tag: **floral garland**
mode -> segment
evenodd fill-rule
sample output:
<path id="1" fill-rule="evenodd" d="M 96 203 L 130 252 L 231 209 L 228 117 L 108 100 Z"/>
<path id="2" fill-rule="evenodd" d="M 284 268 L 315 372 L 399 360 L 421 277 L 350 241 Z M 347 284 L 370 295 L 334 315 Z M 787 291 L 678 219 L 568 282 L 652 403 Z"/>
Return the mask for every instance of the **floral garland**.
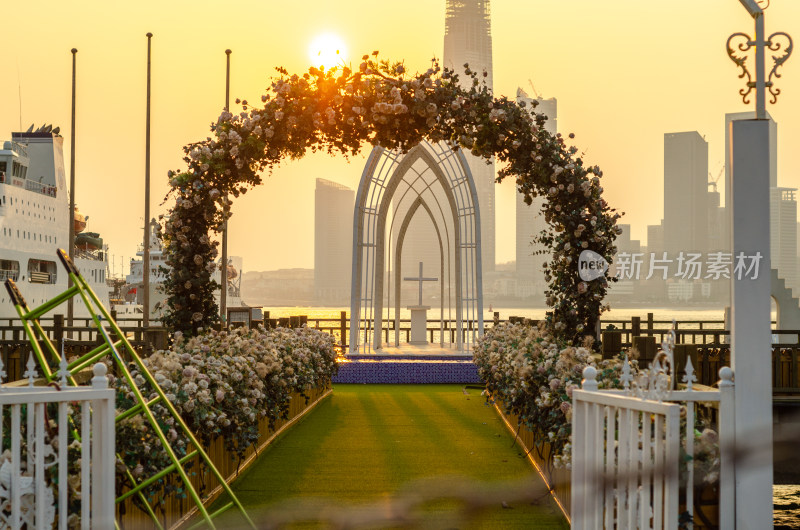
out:
<path id="1" fill-rule="evenodd" d="M 615 251 L 616 221 L 620 216 L 602 198 L 600 168 L 587 166 L 575 146 L 567 147 L 565 137 L 545 131 L 546 116 L 504 97 L 496 98 L 467 64 L 464 71 L 471 81 L 466 88 L 456 73 L 435 64 L 425 72 L 407 76 L 403 64 L 377 60 L 377 52 L 365 57 L 356 72 L 347 67 L 327 70 L 312 68 L 300 77 L 278 68 L 280 76 L 261 99 L 262 107 L 256 108 L 245 100 L 238 115 L 225 110 L 211 127 L 212 137 L 184 147 L 187 171 L 170 173 L 171 192 L 176 202 L 165 218 L 162 231 L 168 272 L 164 286 L 168 296 L 165 325 L 190 335 L 218 320 L 212 291 L 218 286 L 211 280 L 217 244 L 210 237 L 230 215 L 231 200 L 262 181 L 261 173 L 278 165 L 285 158 L 299 159 L 310 150 L 349 155 L 358 153 L 365 143 L 406 152 L 423 140 L 448 142 L 488 161 L 495 156 L 502 165 L 496 180 L 512 177 L 529 206 L 536 195 L 548 198 L 541 210 L 550 228 L 537 237 L 553 254 L 544 267 L 549 288 L 545 295 L 552 311 L 547 320 L 554 334 L 577 345 L 593 329 L 604 306 L 608 275 L 595 282 L 580 281 L 577 268 L 579 254 L 588 248 L 609 260 Z"/>

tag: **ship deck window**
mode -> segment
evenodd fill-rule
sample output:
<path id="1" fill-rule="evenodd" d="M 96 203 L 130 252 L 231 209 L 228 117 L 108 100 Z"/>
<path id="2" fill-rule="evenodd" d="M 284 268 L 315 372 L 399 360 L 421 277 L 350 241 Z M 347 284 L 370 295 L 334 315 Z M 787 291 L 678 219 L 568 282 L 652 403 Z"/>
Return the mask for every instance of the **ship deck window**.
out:
<path id="1" fill-rule="evenodd" d="M 9 279 L 16 281 L 18 280 L 19 276 L 20 267 L 19 262 L 12 260 L 4 260 L 0 259 L 0 279 L 4 280 Z"/>
<path id="2" fill-rule="evenodd" d="M 35 259 L 28 259 L 28 275 L 30 283 L 56 284 L 56 279 L 57 271 L 55 262 Z"/>

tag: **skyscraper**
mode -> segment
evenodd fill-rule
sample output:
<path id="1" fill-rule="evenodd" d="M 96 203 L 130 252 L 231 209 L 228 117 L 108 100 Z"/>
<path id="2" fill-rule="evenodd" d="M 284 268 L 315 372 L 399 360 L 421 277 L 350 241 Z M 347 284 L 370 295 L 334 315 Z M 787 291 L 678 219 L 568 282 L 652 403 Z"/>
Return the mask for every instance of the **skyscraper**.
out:
<path id="1" fill-rule="evenodd" d="M 350 296 L 353 229 L 353 212 L 355 201 L 355 191 L 340 184 L 319 177 L 316 181 L 315 198 L 315 214 L 314 297 L 317 302 L 335 305 L 346 304 Z"/>
<path id="2" fill-rule="evenodd" d="M 444 43 L 443 66 L 453 69 L 460 75 L 462 83 L 467 87 L 471 83 L 464 73 L 464 64 L 469 64 L 470 69 L 479 73 L 490 90 L 493 86 L 491 22 L 489 0 L 447 0 Z M 485 160 L 465 153 L 469 167 L 475 182 L 480 210 L 482 257 L 482 267 L 484 272 L 495 270 L 495 176 L 494 159 L 488 165 Z M 486 77 L 481 76 L 486 71 Z"/>
<path id="3" fill-rule="evenodd" d="M 799 290 L 797 270 L 797 213 L 796 188 L 770 187 L 770 228 L 771 268 L 777 269 L 779 277 L 784 279 L 788 287 L 795 290 Z"/>
<path id="4" fill-rule="evenodd" d="M 479 73 L 487 72 L 486 83 L 490 90 L 493 86 L 491 21 L 490 4 L 489 0 L 446 0 L 446 19 L 444 43 L 443 66 L 453 69 L 464 80 L 464 64 L 469 64 L 470 69 Z"/>
<path id="5" fill-rule="evenodd" d="M 696 131 L 677 133 L 665 133 L 664 138 L 664 217 L 663 226 L 664 250 L 676 257 L 681 251 L 708 252 L 708 145 L 704 138 Z"/>
<path id="6" fill-rule="evenodd" d="M 522 194 L 516 193 L 516 265 L 517 279 L 520 290 L 526 292 L 541 293 L 544 282 L 543 268 L 542 264 L 550 259 L 550 255 L 538 254 L 533 253 L 544 249 L 543 245 L 532 245 L 532 238 L 538 235 L 548 225 L 540 211 L 544 201 L 544 197 L 535 197 L 531 205 L 526 205 Z M 535 112 L 544 114 L 549 118 L 545 123 L 545 129 L 552 134 L 557 134 L 557 102 L 555 98 L 546 99 L 538 98 Z M 517 88 L 517 102 L 526 104 L 525 108 L 530 109 L 534 100 L 527 95 L 523 89 Z"/>

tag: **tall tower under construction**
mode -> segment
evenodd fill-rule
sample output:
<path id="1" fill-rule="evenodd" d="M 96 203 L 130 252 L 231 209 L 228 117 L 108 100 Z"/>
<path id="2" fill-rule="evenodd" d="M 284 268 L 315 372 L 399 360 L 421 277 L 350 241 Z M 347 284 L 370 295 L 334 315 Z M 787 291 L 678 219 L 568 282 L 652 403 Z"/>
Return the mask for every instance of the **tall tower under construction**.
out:
<path id="1" fill-rule="evenodd" d="M 479 73 L 480 79 L 484 80 L 489 89 L 493 89 L 492 60 L 492 44 L 489 0 L 447 0 L 446 7 L 443 65 L 456 71 L 459 75 L 463 84 L 468 87 L 471 82 L 464 73 L 464 64 L 469 64 L 470 69 Z M 494 159 L 487 164 L 485 159 L 465 153 L 477 190 L 481 224 L 482 265 L 483 271 L 495 271 L 495 174 Z"/>

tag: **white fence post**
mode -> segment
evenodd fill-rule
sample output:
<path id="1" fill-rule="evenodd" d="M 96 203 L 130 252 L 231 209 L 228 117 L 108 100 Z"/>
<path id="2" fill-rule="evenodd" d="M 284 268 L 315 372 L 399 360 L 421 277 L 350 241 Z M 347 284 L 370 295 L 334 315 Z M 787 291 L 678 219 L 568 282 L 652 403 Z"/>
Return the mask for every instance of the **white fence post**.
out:
<path id="1" fill-rule="evenodd" d="M 93 446 L 92 461 L 104 463 L 100 465 L 92 465 L 92 480 L 94 493 L 92 501 L 92 527 L 97 528 L 113 528 L 114 522 L 115 488 L 114 473 L 116 460 L 115 453 L 115 405 L 113 400 L 101 399 L 94 399 L 92 403 L 92 428 L 95 439 Z M 107 368 L 104 363 L 96 363 L 93 368 L 92 388 L 101 391 L 108 389 Z"/>
<path id="2" fill-rule="evenodd" d="M 722 367 L 719 371 L 720 381 L 718 385 L 720 394 L 719 417 L 720 474 L 719 478 L 720 488 L 719 510 L 720 528 L 735 528 L 735 504 L 736 500 L 735 473 L 735 413 L 734 409 L 735 403 L 733 376 L 733 370 L 728 367 Z"/>

